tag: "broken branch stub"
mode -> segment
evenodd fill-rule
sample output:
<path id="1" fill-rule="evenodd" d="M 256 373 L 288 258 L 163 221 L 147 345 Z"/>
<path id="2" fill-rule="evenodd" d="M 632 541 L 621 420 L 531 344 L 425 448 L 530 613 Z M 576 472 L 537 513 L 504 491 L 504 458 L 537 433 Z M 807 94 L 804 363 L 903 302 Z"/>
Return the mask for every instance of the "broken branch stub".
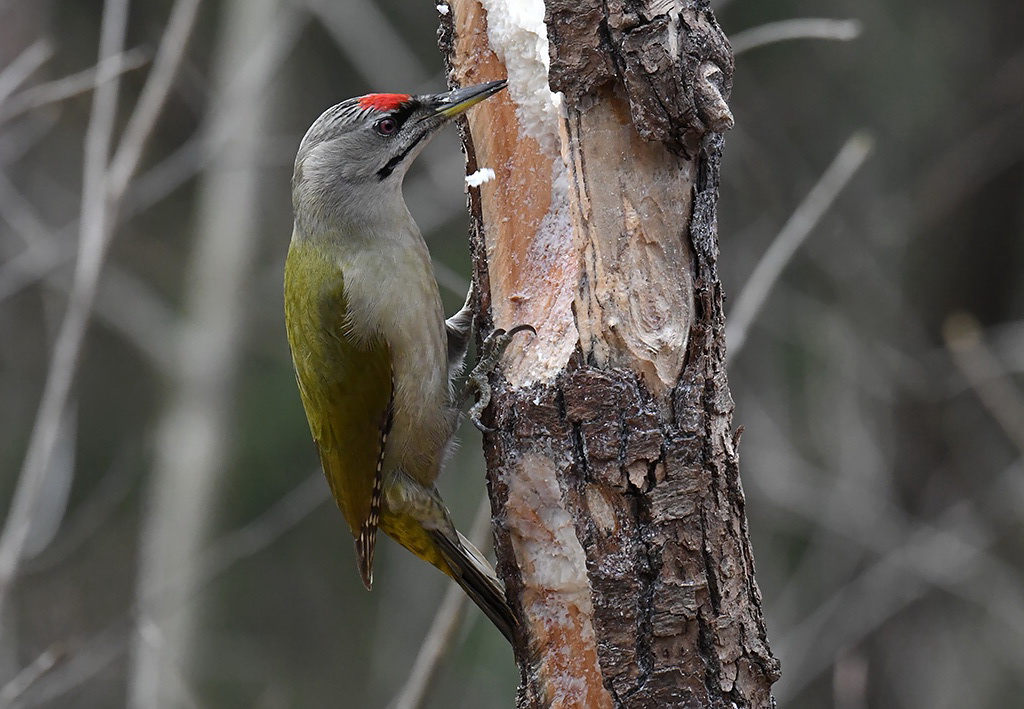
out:
<path id="1" fill-rule="evenodd" d="M 725 101 L 731 91 L 734 63 L 728 40 L 709 9 L 685 6 L 682 2 L 627 3 L 622 0 L 548 0 L 546 14 L 551 50 L 549 79 L 552 90 L 562 92 L 569 107 L 588 103 L 595 89 L 610 83 L 623 88 L 636 131 L 645 139 L 664 143 L 683 150 L 708 131 L 720 132 L 731 128 L 733 122 Z"/>

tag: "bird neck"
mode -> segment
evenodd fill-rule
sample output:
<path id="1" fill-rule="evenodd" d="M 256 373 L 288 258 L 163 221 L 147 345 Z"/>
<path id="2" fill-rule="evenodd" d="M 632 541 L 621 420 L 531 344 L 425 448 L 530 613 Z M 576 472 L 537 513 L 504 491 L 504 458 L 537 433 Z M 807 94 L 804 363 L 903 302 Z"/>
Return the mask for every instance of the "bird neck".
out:
<path id="1" fill-rule="evenodd" d="M 395 240 L 421 240 L 420 233 L 403 198 L 400 180 L 384 180 L 371 185 L 355 184 L 338 185 L 323 181 L 299 185 L 292 191 L 295 216 L 295 238 L 346 249 L 380 248 L 383 242 Z"/>

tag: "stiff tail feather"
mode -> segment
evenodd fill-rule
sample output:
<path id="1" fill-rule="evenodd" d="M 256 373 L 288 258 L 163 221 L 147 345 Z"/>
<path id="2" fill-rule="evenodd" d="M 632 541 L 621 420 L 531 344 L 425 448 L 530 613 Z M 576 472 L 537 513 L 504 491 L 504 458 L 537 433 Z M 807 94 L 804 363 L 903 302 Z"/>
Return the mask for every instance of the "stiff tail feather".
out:
<path id="1" fill-rule="evenodd" d="M 452 539 L 442 530 L 432 530 L 428 532 L 437 545 L 452 572 L 452 576 L 465 592 L 503 634 L 510 643 L 514 642 L 514 629 L 518 623 L 506 598 L 504 589 L 490 565 L 464 536 L 456 531 L 457 539 Z"/>

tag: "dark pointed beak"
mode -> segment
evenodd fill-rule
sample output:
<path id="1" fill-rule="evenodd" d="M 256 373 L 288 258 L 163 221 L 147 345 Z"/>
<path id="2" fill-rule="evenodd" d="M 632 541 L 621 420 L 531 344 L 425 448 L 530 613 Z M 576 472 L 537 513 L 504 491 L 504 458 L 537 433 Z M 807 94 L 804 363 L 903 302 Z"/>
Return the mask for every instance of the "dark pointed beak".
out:
<path id="1" fill-rule="evenodd" d="M 507 84 L 507 80 L 498 80 L 455 90 L 433 96 L 434 110 L 434 115 L 447 119 L 455 116 L 486 99 L 504 88 Z"/>

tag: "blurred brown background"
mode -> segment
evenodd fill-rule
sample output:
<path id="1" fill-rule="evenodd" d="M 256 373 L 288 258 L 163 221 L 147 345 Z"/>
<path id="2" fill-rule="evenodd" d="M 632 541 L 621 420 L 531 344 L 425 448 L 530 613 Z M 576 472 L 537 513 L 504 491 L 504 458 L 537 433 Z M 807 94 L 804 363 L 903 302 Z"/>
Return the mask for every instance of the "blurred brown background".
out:
<path id="1" fill-rule="evenodd" d="M 718 1 L 718 18 L 740 48 L 732 100 L 737 126 L 727 137 L 720 205 L 721 268 L 730 306 L 758 306 L 730 321 L 731 382 L 742 437 L 742 474 L 770 640 L 784 667 L 776 698 L 785 707 L 1007 707 L 1024 703 L 1024 144 L 1024 4 L 1013 0 Z M 122 198 L 107 205 L 112 238 L 52 454 L 38 472 L 42 503 L 32 511 L 17 577 L 0 611 L 0 706 L 82 707 L 161 706 L 148 691 L 155 667 L 181 707 L 384 707 L 404 681 L 446 586 L 445 578 L 387 541 L 380 546 L 374 593 L 361 589 L 347 531 L 322 482 L 294 383 L 282 324 L 281 273 L 291 227 L 289 182 L 293 155 L 305 128 L 332 102 L 370 91 L 434 92 L 445 87 L 433 0 L 209 0 L 202 2 L 179 70 Z M 55 82 L 95 66 L 104 4 L 96 0 L 5 0 L 0 8 L 0 510 L 8 510 L 23 470 L 54 346 L 65 320 L 83 223 L 95 220 L 97 204 L 81 213 L 92 92 Z M 406 180 L 406 198 L 432 249 L 449 313 L 461 304 L 468 273 L 462 159 L 454 129 L 429 146 Z M 471 608 L 428 698 L 430 707 L 512 707 L 516 681 L 511 654 L 501 637 Z M 111 152 L 118 148 L 177 2 L 148 0 L 129 7 Z M 484 488 L 479 438 L 470 426 L 441 487 L 461 527 L 468 528 Z M 851 40 L 781 40 L 753 48 L 741 31 L 808 16 L 857 21 L 837 28 Z"/>

